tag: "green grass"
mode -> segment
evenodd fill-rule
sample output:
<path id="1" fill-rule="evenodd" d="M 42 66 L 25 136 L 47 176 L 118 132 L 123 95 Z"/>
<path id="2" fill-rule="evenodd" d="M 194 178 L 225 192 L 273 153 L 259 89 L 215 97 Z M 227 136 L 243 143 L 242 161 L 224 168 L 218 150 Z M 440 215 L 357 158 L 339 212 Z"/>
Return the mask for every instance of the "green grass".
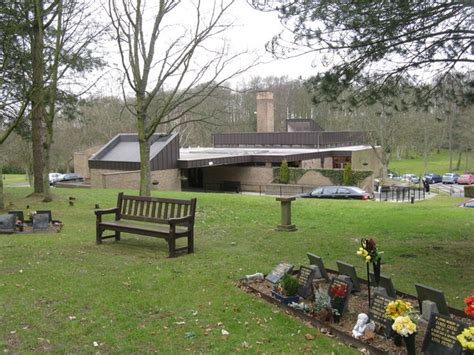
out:
<path id="1" fill-rule="evenodd" d="M 389 162 L 389 170 L 395 171 L 399 174 L 414 173 L 421 176 L 425 173 L 436 173 L 440 175 L 449 172 L 449 155 L 448 151 L 441 151 L 439 154 L 434 152 L 428 156 L 428 161 L 427 168 L 424 167 L 423 157 L 419 157 L 411 159 L 398 160 L 393 160 Z M 461 173 L 468 171 L 474 171 L 474 152 L 468 153 L 463 153 L 461 161 L 460 169 L 454 172 Z M 453 152 L 453 170 L 456 166 L 458 157 L 458 152 Z"/>
<path id="2" fill-rule="evenodd" d="M 28 180 L 24 174 L 5 174 L 3 175 L 4 179 L 3 181 L 5 186 L 17 184 L 28 183 Z"/>
<path id="3" fill-rule="evenodd" d="M 65 225 L 60 234 L 0 235 L 0 349 L 17 353 L 42 351 L 55 352 L 129 352 L 142 353 L 155 351 L 176 353 L 185 351 L 220 353 L 236 352 L 295 353 L 310 351 L 320 354 L 353 354 L 353 350 L 342 345 L 280 311 L 275 307 L 243 292 L 234 285 L 238 279 L 258 271 L 267 273 L 282 260 L 298 265 L 307 264 L 306 252 L 310 251 L 323 257 L 327 267 L 334 268 L 338 259 L 355 264 L 359 273 L 363 276 L 364 264 L 355 254 L 360 237 L 374 238 L 383 252 L 382 273 L 391 275 L 397 289 L 415 294 L 414 282 L 420 282 L 443 290 L 450 305 L 460 308 L 464 297 L 474 292 L 474 264 L 471 259 L 474 242 L 474 210 L 453 207 L 459 199 L 441 197 L 411 205 L 360 201 L 297 200 L 293 205 L 293 220 L 299 231 L 288 233 L 274 231 L 280 219 L 279 204 L 274 198 L 223 194 L 175 193 L 170 192 L 155 194 L 183 198 L 198 197 L 195 254 L 167 259 L 167 244 L 161 240 L 124 234 L 121 242 L 106 241 L 100 246 L 95 245 L 95 231 L 94 204 L 99 202 L 101 207 L 113 207 L 118 190 L 54 189 L 56 200 L 46 205 L 33 198 L 23 198 L 32 190 L 25 188 L 6 188 L 7 203 L 13 208 L 52 209 L 54 218 L 62 220 Z M 75 207 L 68 207 L 68 196 L 76 197 Z M 315 335 L 316 340 L 308 341 L 303 336 L 308 333 Z M 228 337 L 221 336 L 221 327 L 230 332 Z M 195 336 L 187 339 L 186 332 L 194 332 Z"/>

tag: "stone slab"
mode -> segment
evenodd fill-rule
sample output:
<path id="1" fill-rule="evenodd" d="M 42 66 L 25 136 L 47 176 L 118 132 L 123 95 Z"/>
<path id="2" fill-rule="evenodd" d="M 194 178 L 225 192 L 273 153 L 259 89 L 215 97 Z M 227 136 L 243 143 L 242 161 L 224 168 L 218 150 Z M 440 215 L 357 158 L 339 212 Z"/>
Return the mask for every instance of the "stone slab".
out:
<path id="1" fill-rule="evenodd" d="M 353 291 L 360 291 L 360 284 L 357 275 L 356 271 L 355 266 L 338 260 L 336 262 L 338 269 L 339 273 L 342 274 L 349 276 L 351 278 L 353 287 Z"/>
<path id="2" fill-rule="evenodd" d="M 320 271 L 321 275 L 325 280 L 330 281 L 329 276 L 323 262 L 322 258 L 315 254 L 308 252 L 307 254 L 309 261 L 310 265 L 314 265 L 318 267 Z"/>
<path id="3" fill-rule="evenodd" d="M 423 312 L 422 304 L 424 300 L 429 300 L 435 303 L 437 307 L 440 314 L 447 316 L 451 315 L 450 314 L 446 300 L 443 292 L 439 290 L 420 284 L 415 284 L 418 299 L 421 312 Z"/>

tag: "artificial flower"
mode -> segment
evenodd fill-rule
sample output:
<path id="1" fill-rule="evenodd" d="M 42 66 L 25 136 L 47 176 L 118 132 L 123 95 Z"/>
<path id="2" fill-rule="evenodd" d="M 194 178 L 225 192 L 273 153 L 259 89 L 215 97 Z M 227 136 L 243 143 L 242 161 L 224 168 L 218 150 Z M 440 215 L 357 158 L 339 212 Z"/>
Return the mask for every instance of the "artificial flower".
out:
<path id="1" fill-rule="evenodd" d="M 395 320 L 392 326 L 392 329 L 397 333 L 402 336 L 407 337 L 410 335 L 415 333 L 417 329 L 416 325 L 411 319 L 409 316 L 400 316 L 395 319 Z"/>
<path id="2" fill-rule="evenodd" d="M 367 263 L 371 261 L 371 256 L 369 255 L 368 254 L 365 258 L 365 260 Z"/>
<path id="3" fill-rule="evenodd" d="M 464 301 L 466 305 L 464 312 L 468 315 L 474 316 L 474 296 L 470 296 L 466 298 L 465 297 Z"/>
<path id="4" fill-rule="evenodd" d="M 412 308 L 411 304 L 408 302 L 402 301 L 404 300 L 397 299 L 397 300 L 389 302 L 387 306 L 386 307 L 386 311 L 385 316 L 389 318 L 395 319 L 401 316 L 407 315 L 411 312 Z"/>
<path id="5" fill-rule="evenodd" d="M 468 327 L 470 328 L 465 328 L 461 334 L 457 335 L 458 340 L 461 344 L 464 349 L 474 350 L 474 327 Z"/>

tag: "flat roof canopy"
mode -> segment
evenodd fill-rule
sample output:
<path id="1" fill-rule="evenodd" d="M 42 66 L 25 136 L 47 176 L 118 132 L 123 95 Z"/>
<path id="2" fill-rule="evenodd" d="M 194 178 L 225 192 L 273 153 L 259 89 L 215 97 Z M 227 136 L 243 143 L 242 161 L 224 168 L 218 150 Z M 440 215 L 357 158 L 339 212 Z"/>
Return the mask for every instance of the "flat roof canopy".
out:
<path id="1" fill-rule="evenodd" d="M 305 149 L 283 148 L 184 148 L 180 149 L 180 158 L 177 165 L 181 168 L 193 168 L 206 167 L 220 165 L 231 165 L 245 163 L 279 163 L 283 160 L 289 161 L 287 162 L 315 159 L 323 157 L 334 156 L 345 156 L 350 155 L 355 151 L 371 149 L 370 146 L 363 145 L 355 146 L 321 149 Z"/>

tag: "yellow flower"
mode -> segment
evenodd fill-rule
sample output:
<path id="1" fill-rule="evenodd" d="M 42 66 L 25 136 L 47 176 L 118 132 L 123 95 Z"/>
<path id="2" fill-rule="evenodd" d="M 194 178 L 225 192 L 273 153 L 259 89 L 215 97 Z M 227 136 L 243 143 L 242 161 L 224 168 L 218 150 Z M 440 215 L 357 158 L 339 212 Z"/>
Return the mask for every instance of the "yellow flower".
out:
<path id="1" fill-rule="evenodd" d="M 408 336 L 415 333 L 417 328 L 416 329 L 416 324 L 411 320 L 409 316 L 401 316 L 396 318 L 392 326 L 392 329 L 402 336 Z"/>
<path id="2" fill-rule="evenodd" d="M 369 255 L 368 254 L 365 258 L 365 260 L 367 263 L 371 261 L 371 256 Z"/>
<path id="3" fill-rule="evenodd" d="M 394 319 L 405 314 L 405 313 L 409 312 L 412 307 L 411 304 L 400 299 L 397 299 L 397 300 L 389 302 L 389 303 L 386 308 L 386 317 L 388 317 Z"/>
<path id="4" fill-rule="evenodd" d="M 461 344 L 464 349 L 474 350 L 474 327 L 468 327 L 470 328 L 465 328 L 461 334 L 457 335 L 458 340 Z"/>
<path id="5" fill-rule="evenodd" d="M 361 247 L 360 247 L 357 252 L 357 255 L 361 256 L 366 257 L 368 254 L 367 250 Z"/>

